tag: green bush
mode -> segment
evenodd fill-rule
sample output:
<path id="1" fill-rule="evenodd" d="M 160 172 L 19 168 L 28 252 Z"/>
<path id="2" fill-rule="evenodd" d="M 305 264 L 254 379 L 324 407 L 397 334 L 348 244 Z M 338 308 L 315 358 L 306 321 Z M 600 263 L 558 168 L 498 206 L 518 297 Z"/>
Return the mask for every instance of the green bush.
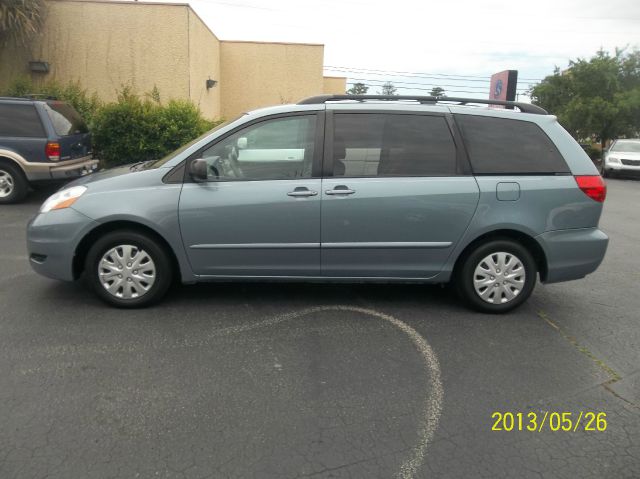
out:
<path id="1" fill-rule="evenodd" d="M 214 123 L 203 118 L 200 112 L 191 102 L 182 100 L 172 100 L 163 106 L 158 100 L 157 91 L 143 98 L 131 92 L 130 88 L 125 88 L 119 93 L 117 102 L 107 104 L 99 110 L 93 119 L 92 129 L 95 148 L 106 167 L 134 162 L 157 159 L 169 153 L 184 144 L 199 136 L 213 127 Z"/>
<path id="2" fill-rule="evenodd" d="M 160 94 L 156 87 L 142 97 L 134 93 L 130 87 L 125 87 L 119 92 L 117 102 L 103 103 L 95 94 L 90 95 L 76 83 L 61 85 L 55 82 L 37 85 L 27 79 L 17 80 L 1 94 L 8 96 L 24 96 L 28 94 L 38 94 L 54 97 L 68 102 L 74 106 L 87 122 L 92 133 L 94 153 L 105 167 L 115 166 L 128 163 L 157 159 L 169 153 L 214 127 L 222 121 L 213 122 L 205 119 L 197 107 L 188 100 L 171 100 L 165 105 L 160 100 Z"/>

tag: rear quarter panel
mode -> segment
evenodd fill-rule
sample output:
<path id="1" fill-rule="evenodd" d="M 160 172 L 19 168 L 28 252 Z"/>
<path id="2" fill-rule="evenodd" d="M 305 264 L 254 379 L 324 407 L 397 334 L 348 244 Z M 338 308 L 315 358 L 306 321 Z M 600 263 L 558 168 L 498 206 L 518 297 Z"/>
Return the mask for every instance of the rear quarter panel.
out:
<path id="1" fill-rule="evenodd" d="M 596 227 L 602 210 L 602 204 L 594 201 L 586 196 L 578 187 L 573 176 L 504 176 L 480 176 L 476 177 L 480 192 L 479 203 L 475 214 L 464 235 L 453 251 L 438 279 L 444 281 L 448 280 L 458 257 L 469 244 L 481 236 L 499 230 L 514 230 L 534 238 L 544 232 L 560 230 Z M 497 196 L 497 185 L 502 182 L 517 182 L 520 187 L 520 198 L 514 201 L 500 201 Z"/>

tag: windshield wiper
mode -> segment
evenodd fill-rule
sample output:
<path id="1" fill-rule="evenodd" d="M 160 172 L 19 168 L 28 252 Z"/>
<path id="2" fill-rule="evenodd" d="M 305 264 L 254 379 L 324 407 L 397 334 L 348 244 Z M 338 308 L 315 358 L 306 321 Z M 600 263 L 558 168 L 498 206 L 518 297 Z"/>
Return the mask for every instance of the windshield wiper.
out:
<path id="1" fill-rule="evenodd" d="M 140 161 L 130 165 L 130 171 L 138 171 L 142 169 L 142 167 L 151 162 L 156 161 L 154 160 L 147 160 L 143 161 Z"/>

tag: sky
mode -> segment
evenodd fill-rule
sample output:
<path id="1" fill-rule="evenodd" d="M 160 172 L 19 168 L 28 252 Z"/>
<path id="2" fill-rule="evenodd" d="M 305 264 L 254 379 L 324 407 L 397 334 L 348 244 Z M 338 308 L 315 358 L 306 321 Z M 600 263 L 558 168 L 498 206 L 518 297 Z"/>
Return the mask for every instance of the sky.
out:
<path id="1" fill-rule="evenodd" d="M 518 91 L 520 100 L 527 101 L 526 90 L 537 81 L 552 73 L 555 66 L 565 69 L 571 59 L 588 58 L 601 48 L 613 52 L 616 47 L 640 48 L 640 0 L 475 0 L 445 0 L 436 2 L 424 0 L 192 0 L 190 4 L 220 39 L 229 40 L 279 41 L 324 44 L 325 75 L 347 76 L 350 83 L 360 81 L 370 85 L 369 93 L 377 93 L 384 81 L 392 81 L 400 94 L 428 94 L 432 87 L 441 86 L 449 96 L 488 98 L 490 74 L 513 68 L 519 72 Z"/>

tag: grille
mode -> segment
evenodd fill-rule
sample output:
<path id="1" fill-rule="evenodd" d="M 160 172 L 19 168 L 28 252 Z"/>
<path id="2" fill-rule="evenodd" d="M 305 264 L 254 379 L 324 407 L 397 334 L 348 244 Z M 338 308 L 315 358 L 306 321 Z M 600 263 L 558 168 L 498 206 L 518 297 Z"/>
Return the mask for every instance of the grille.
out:
<path id="1" fill-rule="evenodd" d="M 640 166 L 640 160 L 634 160 L 622 159 L 621 161 L 623 165 L 632 166 Z"/>

